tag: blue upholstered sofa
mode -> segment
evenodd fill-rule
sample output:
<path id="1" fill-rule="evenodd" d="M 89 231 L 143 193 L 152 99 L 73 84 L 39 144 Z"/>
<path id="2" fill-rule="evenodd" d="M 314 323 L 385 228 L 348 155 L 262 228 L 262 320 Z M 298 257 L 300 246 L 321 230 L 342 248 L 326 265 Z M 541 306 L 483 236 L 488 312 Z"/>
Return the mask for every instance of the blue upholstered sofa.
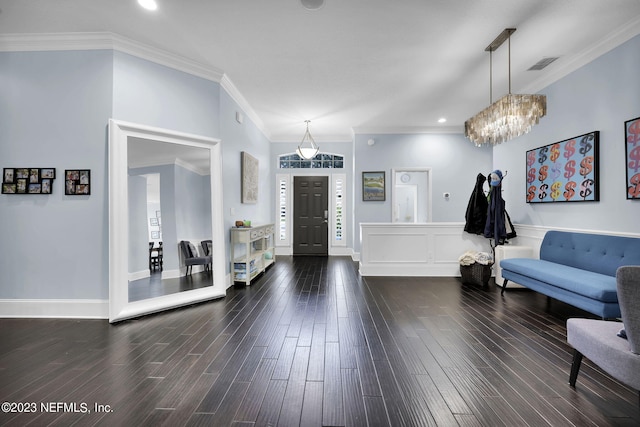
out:
<path id="1" fill-rule="evenodd" d="M 626 265 L 640 265 L 640 238 L 556 231 L 547 231 L 540 247 L 540 259 L 516 258 L 502 260 L 500 264 L 504 281 L 502 288 L 503 294 L 510 280 L 550 297 L 564 302 L 606 319 L 621 317 L 616 288 L 616 271 L 618 267 Z"/>

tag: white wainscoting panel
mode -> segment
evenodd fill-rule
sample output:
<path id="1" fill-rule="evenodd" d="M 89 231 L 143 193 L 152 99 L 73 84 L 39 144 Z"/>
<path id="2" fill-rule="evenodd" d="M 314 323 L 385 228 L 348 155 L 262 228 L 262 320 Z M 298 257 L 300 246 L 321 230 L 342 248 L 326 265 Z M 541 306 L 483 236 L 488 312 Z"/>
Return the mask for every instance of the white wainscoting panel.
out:
<path id="1" fill-rule="evenodd" d="M 441 276 L 460 277 L 458 257 L 468 250 L 491 252 L 490 241 L 482 236 L 474 235 L 464 232 L 464 223 L 421 223 L 415 224 L 393 223 L 360 223 L 361 249 L 359 255 L 354 253 L 354 260 L 359 260 L 359 271 L 362 276 Z M 517 237 L 508 241 L 509 245 L 530 247 L 532 258 L 538 258 L 541 244 L 545 234 L 550 230 L 615 235 L 640 238 L 640 233 L 630 233 L 612 232 L 601 230 L 586 230 L 515 224 Z"/>
<path id="2" fill-rule="evenodd" d="M 454 277 L 460 275 L 458 259 L 465 251 L 472 250 L 490 252 L 489 240 L 481 236 L 473 235 L 464 232 L 464 223 L 418 223 L 414 224 L 398 223 L 360 223 L 361 241 L 360 262 L 359 266 L 360 274 L 364 276 L 447 276 Z"/>

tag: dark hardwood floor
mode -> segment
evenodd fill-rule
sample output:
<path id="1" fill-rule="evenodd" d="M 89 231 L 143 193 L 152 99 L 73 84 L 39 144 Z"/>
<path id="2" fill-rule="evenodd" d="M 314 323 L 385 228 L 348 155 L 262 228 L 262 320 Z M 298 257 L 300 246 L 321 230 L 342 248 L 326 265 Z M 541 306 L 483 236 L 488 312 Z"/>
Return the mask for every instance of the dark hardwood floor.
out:
<path id="1" fill-rule="evenodd" d="M 585 359 L 575 390 L 567 386 L 572 352 L 566 341 L 566 317 L 588 315 L 566 305 L 526 290 L 507 291 L 503 299 L 493 283 L 489 290 L 463 285 L 455 278 L 360 278 L 356 264 L 347 258 L 279 257 L 277 263 L 249 287 L 231 287 L 226 298 L 111 325 L 101 320 L 0 319 L 0 402 L 16 402 L 10 409 L 23 412 L 0 412 L 0 424 L 10 426 L 158 426 L 198 425 L 215 426 L 431 426 L 615 426 L 640 426 L 639 394 L 609 377 Z"/>
<path id="2" fill-rule="evenodd" d="M 137 301 L 156 297 L 205 287 L 212 286 L 212 275 L 210 271 L 204 271 L 182 276 L 175 278 L 162 278 L 162 273 L 156 270 L 149 277 L 129 282 L 128 290 L 129 302 Z"/>

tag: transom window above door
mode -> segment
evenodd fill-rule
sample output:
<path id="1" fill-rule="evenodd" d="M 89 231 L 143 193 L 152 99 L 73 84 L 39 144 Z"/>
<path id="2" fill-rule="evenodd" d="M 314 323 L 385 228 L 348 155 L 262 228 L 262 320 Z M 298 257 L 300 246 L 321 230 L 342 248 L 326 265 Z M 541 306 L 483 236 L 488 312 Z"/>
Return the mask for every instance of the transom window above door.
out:
<path id="1" fill-rule="evenodd" d="M 297 153 L 291 153 L 287 154 L 279 155 L 278 166 L 279 169 L 342 169 L 344 166 L 344 157 L 340 155 L 321 153 L 317 154 L 314 158 L 308 160 L 301 158 Z"/>

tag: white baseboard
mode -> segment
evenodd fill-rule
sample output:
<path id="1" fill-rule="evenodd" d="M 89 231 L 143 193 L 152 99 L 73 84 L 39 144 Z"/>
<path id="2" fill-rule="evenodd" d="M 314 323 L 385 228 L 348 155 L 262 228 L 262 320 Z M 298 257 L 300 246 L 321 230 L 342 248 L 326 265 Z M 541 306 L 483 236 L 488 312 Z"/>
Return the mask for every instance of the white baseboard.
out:
<path id="1" fill-rule="evenodd" d="M 90 319 L 108 319 L 109 315 L 109 300 L 91 300 L 87 299 L 83 300 L 57 299 L 5 299 L 0 301 L 0 318 L 67 318 Z"/>
<path id="2" fill-rule="evenodd" d="M 150 271 L 147 269 L 142 271 L 134 272 L 129 272 L 128 276 L 128 280 L 130 281 L 134 281 L 147 278 L 150 277 Z"/>

